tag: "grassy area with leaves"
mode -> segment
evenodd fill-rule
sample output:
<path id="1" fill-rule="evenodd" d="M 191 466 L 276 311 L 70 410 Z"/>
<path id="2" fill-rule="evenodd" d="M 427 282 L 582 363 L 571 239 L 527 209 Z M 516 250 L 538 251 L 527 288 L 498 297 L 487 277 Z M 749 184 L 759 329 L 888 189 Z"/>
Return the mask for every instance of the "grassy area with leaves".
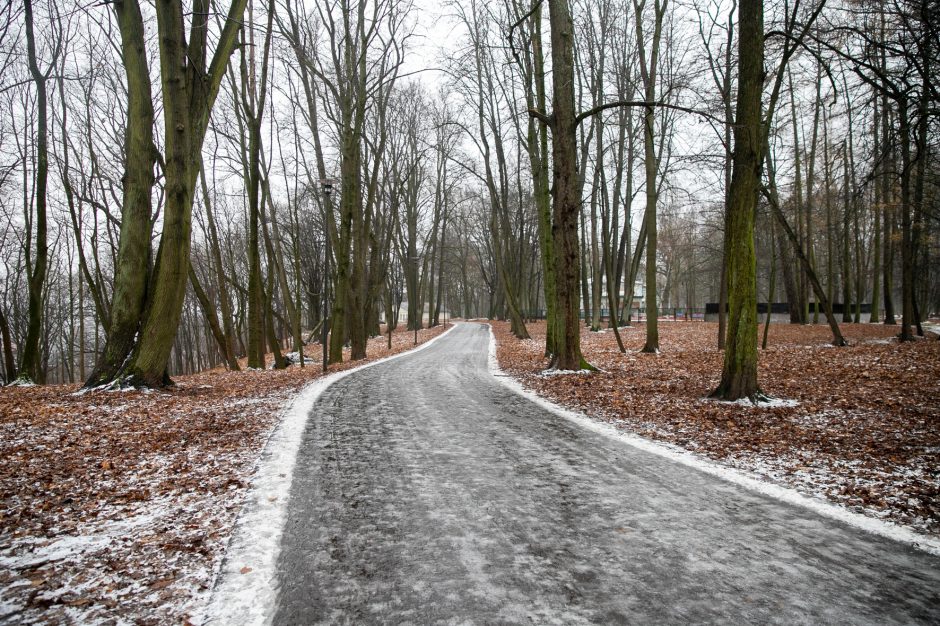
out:
<path id="1" fill-rule="evenodd" d="M 847 324 L 840 326 L 851 346 L 835 349 L 827 325 L 771 324 L 768 349 L 759 353 L 759 381 L 764 393 L 791 401 L 792 406 L 756 406 L 718 402 L 706 398 L 719 384 L 723 356 L 717 349 L 717 325 L 707 322 L 660 322 L 660 354 L 640 354 L 646 336 L 643 323 L 621 329 L 627 352 L 621 354 L 612 331 L 582 332 L 582 349 L 588 361 L 603 371 L 576 375 L 543 375 L 545 323 L 529 324 L 532 340 L 515 340 L 506 323 L 494 323 L 500 366 L 528 388 L 564 406 L 575 409 L 646 438 L 678 446 L 708 458 L 815 497 L 826 498 L 842 506 L 934 536 L 940 535 L 940 344 L 935 333 L 914 342 L 898 343 L 896 326 Z"/>
<path id="2" fill-rule="evenodd" d="M 215 577 L 263 447 L 287 403 L 302 387 L 322 374 L 319 362 L 281 370 L 229 372 L 220 369 L 177 378 L 175 387 L 151 391 L 98 391 L 76 394 L 77 386 L 12 387 L 0 389 L 0 567 L 0 623 L 184 623 L 192 607 L 205 599 Z M 369 361 L 413 348 L 412 332 L 394 332 L 391 351 L 384 336 L 369 340 Z M 441 334 L 443 327 L 419 331 L 419 344 Z M 362 365 L 348 362 L 330 367 L 331 372 Z M 319 346 L 310 345 L 311 357 L 316 358 Z"/>

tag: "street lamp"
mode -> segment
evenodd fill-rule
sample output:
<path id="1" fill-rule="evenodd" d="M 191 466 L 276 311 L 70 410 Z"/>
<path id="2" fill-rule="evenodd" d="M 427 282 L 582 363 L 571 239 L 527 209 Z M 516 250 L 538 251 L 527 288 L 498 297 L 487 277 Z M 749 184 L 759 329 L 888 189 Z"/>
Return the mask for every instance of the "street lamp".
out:
<path id="1" fill-rule="evenodd" d="M 331 242 L 329 230 L 329 213 L 332 209 L 330 198 L 337 181 L 331 178 L 320 179 L 321 189 L 325 199 L 324 204 L 324 262 L 323 285 L 323 306 L 321 340 L 322 346 L 322 369 L 325 374 L 328 368 L 328 346 L 329 324 L 328 297 L 331 250 Z"/>

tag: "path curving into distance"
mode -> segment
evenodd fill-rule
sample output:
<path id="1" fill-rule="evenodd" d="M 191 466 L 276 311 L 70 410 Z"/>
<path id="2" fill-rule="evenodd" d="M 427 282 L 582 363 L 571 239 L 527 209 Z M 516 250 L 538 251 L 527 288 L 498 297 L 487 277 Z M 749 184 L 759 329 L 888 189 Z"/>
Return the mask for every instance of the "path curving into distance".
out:
<path id="1" fill-rule="evenodd" d="M 489 330 L 485 325 L 463 323 L 423 351 L 359 371 L 333 384 L 320 396 L 310 415 L 297 458 L 277 569 L 279 587 L 274 624 L 379 623 L 567 624 L 590 623 L 849 623 L 853 624 L 932 623 L 940 622 L 940 558 L 774 499 L 586 429 L 510 391 L 488 369 Z"/>

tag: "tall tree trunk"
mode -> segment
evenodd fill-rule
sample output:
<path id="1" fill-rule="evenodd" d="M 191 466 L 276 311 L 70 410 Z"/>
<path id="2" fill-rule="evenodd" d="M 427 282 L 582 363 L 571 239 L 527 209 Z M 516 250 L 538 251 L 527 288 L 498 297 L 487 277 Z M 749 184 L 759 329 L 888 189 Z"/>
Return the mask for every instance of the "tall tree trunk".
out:
<path id="1" fill-rule="evenodd" d="M 801 155 L 801 142 L 798 132 L 797 113 L 795 101 L 795 91 L 792 81 L 792 75 L 788 69 L 787 74 L 790 90 L 791 123 L 792 127 L 794 147 L 794 190 L 792 195 L 795 203 L 794 210 L 796 225 L 796 232 L 801 250 L 805 245 L 806 240 L 805 231 L 805 222 L 803 218 L 803 169 Z M 808 323 L 808 281 L 804 272 L 802 268 L 796 273 L 797 292 L 798 298 L 796 303 L 797 319 L 796 323 L 803 324 Z M 791 323 L 794 317 L 791 313 Z"/>
<path id="2" fill-rule="evenodd" d="M 896 162 L 893 149 L 880 177 L 880 183 L 882 187 L 884 234 L 883 286 L 884 310 L 885 308 L 884 325 L 896 325 L 894 306 L 894 280 L 896 220 L 897 216 L 893 206 L 895 199 L 890 183 L 890 177 L 892 172 L 896 171 Z M 882 96 L 882 144 L 885 150 L 889 150 L 891 127 L 887 96 Z"/>
<path id="3" fill-rule="evenodd" d="M 591 246 L 590 250 L 591 268 L 591 330 L 596 332 L 601 329 L 602 308 L 601 295 L 605 275 L 602 257 L 609 258 L 609 236 L 604 241 L 602 250 L 599 235 L 599 204 L 603 202 L 604 181 L 603 176 L 605 166 L 604 125 L 602 116 L 592 116 L 592 122 L 595 126 L 594 136 L 595 140 L 595 157 L 592 188 L 590 202 L 590 227 Z M 600 47 L 598 58 L 591 58 L 593 90 L 594 106 L 602 104 L 604 99 L 603 79 L 604 81 L 606 25 L 601 23 L 602 32 L 601 39 L 597 43 Z M 608 294 L 616 288 L 608 283 L 607 290 Z M 602 213 L 608 212 L 601 208 Z M 614 315 L 612 308 L 610 314 Z M 605 17 L 601 17 L 602 23 Z"/>
<path id="4" fill-rule="evenodd" d="M 883 211 L 882 206 L 885 200 L 881 194 L 880 176 L 876 169 L 873 190 L 874 194 L 873 213 L 874 218 L 872 251 L 873 255 L 871 312 L 869 322 L 877 324 L 880 320 L 881 296 L 881 255 L 882 251 L 881 236 L 881 219 Z M 874 114 L 873 127 L 873 134 L 874 153 L 876 161 L 876 168 L 882 168 L 883 164 L 882 146 L 880 140 L 880 117 L 885 114 L 880 110 L 878 97 L 876 92 L 873 101 Z"/>
<path id="5" fill-rule="evenodd" d="M 37 131 L 35 189 L 35 227 L 33 247 L 30 253 L 29 233 L 26 240 L 28 303 L 27 333 L 22 348 L 19 378 L 26 382 L 45 383 L 45 371 L 42 364 L 41 340 L 43 311 L 43 296 L 48 260 L 47 223 L 48 137 L 47 74 L 41 71 L 37 61 L 32 4 L 32 0 L 24 0 L 27 44 L 27 56 L 30 75 L 35 85 L 37 94 Z"/>
<path id="6" fill-rule="evenodd" d="M 846 323 L 851 322 L 851 290 L 850 245 L 850 222 L 851 192 L 849 188 L 849 163 L 845 143 L 843 143 L 843 203 L 842 238 L 842 276 L 843 308 L 842 321 Z"/>
<path id="7" fill-rule="evenodd" d="M 187 45 L 182 4 L 177 0 L 158 0 L 156 7 L 159 38 L 164 110 L 166 157 L 165 162 L 166 191 L 163 230 L 138 341 L 130 361 L 124 368 L 132 383 L 157 386 L 167 383 L 166 367 L 181 316 L 188 276 L 192 205 L 201 151 L 211 109 L 216 97 L 224 68 L 235 45 L 237 32 L 247 0 L 234 0 L 219 39 L 210 67 L 205 68 L 209 8 L 207 0 L 197 0 L 192 9 L 192 22 Z"/>
<path id="8" fill-rule="evenodd" d="M 300 367 L 304 367 L 303 349 L 304 345 L 301 326 L 301 312 L 295 301 L 291 296 L 290 286 L 286 272 L 285 263 L 281 244 L 282 240 L 278 223 L 275 205 L 270 190 L 269 179 L 266 174 L 262 179 L 263 194 L 270 216 L 262 210 L 262 225 L 264 229 L 269 222 L 272 230 L 270 236 L 265 229 L 266 248 L 273 257 L 276 278 L 282 293 L 282 300 L 288 316 L 293 344 L 293 350 L 298 352 Z"/>
<path id="9" fill-rule="evenodd" d="M 770 258 L 771 268 L 769 282 L 766 314 L 761 345 L 762 349 L 766 350 L 768 345 L 769 328 L 771 324 L 772 316 L 773 303 L 775 299 L 776 283 L 776 275 L 777 267 L 775 249 L 775 234 L 774 221 L 771 217 L 770 222 L 771 239 L 770 246 Z"/>
<path id="10" fill-rule="evenodd" d="M 835 252 L 834 248 L 835 228 L 833 218 L 832 191 L 833 164 L 830 157 L 828 127 L 828 115 L 823 115 L 823 149 L 824 171 L 824 200 L 826 219 L 826 241 L 827 251 L 826 255 L 827 269 L 827 298 L 832 302 L 835 296 L 835 285 L 836 281 L 835 268 Z"/>
<path id="11" fill-rule="evenodd" d="M 440 231 L 439 254 L 438 269 L 439 273 L 438 278 L 438 285 L 437 300 L 435 307 L 434 320 L 436 325 L 440 323 L 440 315 L 443 305 L 444 309 L 445 323 L 446 321 L 446 300 L 444 276 L 444 267 L 446 244 L 446 238 L 448 217 L 448 212 L 445 195 L 445 206 L 442 217 L 442 226 Z"/>
<path id="12" fill-rule="evenodd" d="M 600 164 L 595 170 L 595 177 L 594 192 L 592 192 L 590 213 L 591 231 L 590 263 L 591 277 L 591 330 L 596 332 L 601 330 L 601 291 L 603 285 L 598 223 L 599 219 L 598 212 L 598 196 L 597 189 L 600 170 Z M 597 158 L 602 162 L 601 154 L 603 150 L 602 145 L 598 150 Z M 597 136 L 600 141 L 602 132 L 598 131 Z"/>
<path id="13" fill-rule="evenodd" d="M 646 340 L 641 352 L 654 353 L 659 352 L 657 286 L 657 245 L 658 159 L 655 143 L 655 109 L 651 106 L 647 106 L 644 111 L 644 160 L 646 203 L 644 218 L 646 230 L 646 274 L 645 297 L 647 314 L 646 329 Z M 663 20 L 668 0 L 654 0 L 654 29 L 650 42 L 650 51 L 648 57 L 646 47 L 647 42 L 643 29 L 643 7 L 646 1 L 639 2 L 634 0 L 637 45 L 639 54 L 640 68 L 644 86 L 644 95 L 646 102 L 655 103 L 659 64 L 659 55 Z"/>
<path id="14" fill-rule="evenodd" d="M 287 368 L 287 363 L 282 353 L 281 348 L 280 340 L 275 328 L 275 314 L 273 305 L 274 301 L 275 282 L 273 278 L 270 279 L 271 286 L 270 289 L 264 290 L 263 296 L 265 309 L 264 314 L 265 332 L 269 347 L 273 355 L 273 368 L 278 370 Z M 269 275 L 274 271 L 273 264 L 273 260 L 269 259 L 268 264 L 268 271 Z"/>
<path id="15" fill-rule="evenodd" d="M 552 231 L 555 256 L 556 298 L 556 312 L 558 316 L 555 343 L 556 350 L 551 366 L 563 370 L 579 370 L 588 365 L 581 355 L 578 295 L 578 286 L 580 271 L 580 254 L 578 236 L 578 218 L 581 208 L 581 182 L 577 165 L 576 117 L 574 90 L 574 28 L 567 0 L 549 0 L 549 12 L 551 32 L 551 53 L 553 73 L 552 90 L 553 113 L 550 119 L 552 131 L 553 182 L 552 191 Z"/>
<path id="16" fill-rule="evenodd" d="M 200 177 L 205 210 L 207 220 L 209 245 L 212 257 L 218 293 L 219 307 L 226 344 L 225 354 L 230 355 L 226 365 L 233 371 L 240 371 L 236 355 L 234 321 L 221 252 L 218 233 L 204 169 L 202 162 L 200 162 Z"/>
<path id="17" fill-rule="evenodd" d="M 249 168 L 247 184 L 248 190 L 248 244 L 247 248 L 248 268 L 248 316 L 247 331 L 248 367 L 254 369 L 265 369 L 265 349 L 264 304 L 261 263 L 260 220 L 258 179 L 260 175 L 258 164 L 258 147 L 257 143 L 260 138 L 260 127 L 256 131 L 254 122 L 249 119 Z"/>
<path id="18" fill-rule="evenodd" d="M 556 267 L 552 219 L 552 200 L 549 177 L 548 127 L 529 116 L 527 129 L 528 151 L 532 176 L 533 193 L 538 219 L 538 229 L 547 325 L 545 355 L 550 357 L 556 353 L 555 342 L 558 336 L 558 322 L 556 290 Z M 526 90 L 528 107 L 546 111 L 547 100 L 546 95 L 544 57 L 541 27 L 542 10 L 539 4 L 531 19 L 531 73 L 534 86 Z"/>
<path id="19" fill-rule="evenodd" d="M 272 31 L 273 5 L 268 12 L 268 20 L 265 36 L 259 89 L 256 74 L 253 15 L 250 10 L 247 25 L 241 32 L 242 44 L 240 58 L 241 95 L 239 99 L 248 133 L 246 184 L 249 224 L 248 251 L 248 367 L 264 369 L 265 365 L 265 312 L 267 308 L 261 268 L 261 241 L 259 234 L 262 224 L 262 188 L 261 154 L 262 150 L 261 129 L 267 93 L 268 64 Z"/>
<path id="20" fill-rule="evenodd" d="M 349 263 L 352 216 L 347 207 L 340 198 L 340 216 L 337 241 L 338 245 L 334 250 L 335 262 L 334 273 L 335 271 L 332 309 L 330 314 L 329 363 L 339 363 L 343 361 L 343 349 L 348 329 L 349 281 Z M 342 195 L 346 196 L 345 168 L 341 160 L 341 181 Z"/>
<path id="21" fill-rule="evenodd" d="M 883 241 L 884 245 L 883 278 L 884 325 L 897 325 L 894 307 L 894 271 L 896 246 L 895 239 L 896 234 L 895 211 L 892 205 L 894 199 L 893 192 L 891 196 L 887 196 L 883 204 L 883 222 L 884 232 Z"/>
<path id="22" fill-rule="evenodd" d="M 734 114 L 731 101 L 732 93 L 731 81 L 734 26 L 734 12 L 729 10 L 727 30 L 727 39 L 725 47 L 725 65 L 720 86 L 725 122 L 723 130 L 725 155 L 723 171 L 724 177 L 724 192 L 725 208 L 723 218 L 723 236 L 722 255 L 719 278 L 718 345 L 718 350 L 724 350 L 726 346 L 727 320 L 727 257 L 730 246 L 728 238 L 729 234 L 729 226 L 727 209 L 730 205 L 730 192 L 733 164 L 733 142 Z"/>
<path id="23" fill-rule="evenodd" d="M 728 337 L 720 383 L 712 396 L 727 400 L 744 398 L 757 399 L 762 395 L 757 381 L 757 305 L 756 260 L 754 245 L 754 218 L 762 168 L 761 100 L 763 67 L 763 6 L 761 0 L 742 0 L 739 9 L 738 45 L 739 55 L 739 75 L 734 136 L 733 171 L 729 206 L 730 248 L 728 258 L 729 314 Z"/>
<path id="24" fill-rule="evenodd" d="M 590 247 L 587 240 L 588 234 L 588 228 L 586 221 L 585 212 L 582 210 L 579 217 L 580 221 L 580 231 L 581 269 L 580 276 L 582 321 L 586 327 L 591 327 L 592 311 L 592 302 L 589 284 L 589 275 L 592 269 L 589 256 Z"/>
<path id="25" fill-rule="evenodd" d="M 17 375 L 16 364 L 12 348 L 11 336 L 8 321 L 0 307 L 0 339 L 2 343 L 5 371 L 5 382 L 9 383 L 16 379 Z"/>
<path id="26" fill-rule="evenodd" d="M 813 222 L 815 182 L 815 164 L 817 152 L 819 123 L 822 101 L 821 97 L 822 67 L 817 62 L 817 72 L 815 84 L 816 88 L 815 96 L 812 134 L 806 179 L 806 200 L 804 204 L 806 219 L 806 237 L 809 262 L 815 272 L 817 267 L 815 250 L 816 246 Z M 813 324 L 817 324 L 819 320 L 819 300 L 815 299 L 813 309 Z"/>
<path id="27" fill-rule="evenodd" d="M 901 241 L 902 271 L 902 316 L 900 337 L 901 341 L 913 340 L 912 325 L 914 318 L 913 287 L 913 256 L 911 194 L 911 129 L 907 98 L 903 96 L 898 101 L 899 132 L 901 145 L 901 155 L 902 159 L 900 179 L 901 202 L 900 206 L 902 226 Z"/>
<path id="28" fill-rule="evenodd" d="M 861 303 L 864 296 L 863 287 L 861 242 L 862 234 L 860 228 L 860 208 L 856 181 L 854 173 L 855 169 L 853 142 L 853 128 L 851 112 L 849 118 L 848 161 L 850 174 L 846 183 L 850 192 L 850 207 L 852 212 L 854 231 L 854 250 L 855 284 L 854 312 L 853 319 L 854 323 L 860 323 L 861 311 Z"/>
<path id="29" fill-rule="evenodd" d="M 144 309 L 151 262 L 151 200 L 157 151 L 153 141 L 154 114 L 150 75 L 147 62 L 144 25 L 137 0 L 120 0 L 114 4 L 121 36 L 121 46 L 128 89 L 127 115 L 123 151 L 125 161 L 119 246 L 115 268 L 114 287 L 104 350 L 86 382 L 86 387 L 93 387 L 113 381 L 119 376 L 135 345 Z"/>
<path id="30" fill-rule="evenodd" d="M 913 183 L 913 196 L 912 201 L 913 219 L 911 235 L 911 276 L 921 276 L 921 280 L 924 285 L 929 284 L 929 265 L 919 263 L 918 258 L 923 244 L 927 241 L 923 236 L 925 208 L 925 187 L 930 151 L 928 141 L 931 99 L 929 94 L 934 92 L 932 63 L 934 54 L 932 47 L 937 35 L 937 30 L 934 26 L 933 37 L 922 35 L 918 41 L 922 84 L 917 106 L 917 123 L 913 130 L 915 135 L 916 161 Z M 935 5 L 927 0 L 920 0 L 918 17 L 924 30 L 930 28 L 930 24 L 936 21 L 938 12 Z M 919 299 L 911 286 L 912 309 L 918 335 L 924 337 L 921 315 L 918 305 Z"/>

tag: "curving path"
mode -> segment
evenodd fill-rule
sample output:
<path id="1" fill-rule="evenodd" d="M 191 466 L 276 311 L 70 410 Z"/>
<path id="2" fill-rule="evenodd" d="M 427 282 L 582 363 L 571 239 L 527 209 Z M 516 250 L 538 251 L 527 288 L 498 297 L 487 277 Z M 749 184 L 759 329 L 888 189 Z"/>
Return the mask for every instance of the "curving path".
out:
<path id="1" fill-rule="evenodd" d="M 334 384 L 322 395 L 310 417 L 297 460 L 278 568 L 279 586 L 275 624 L 353 623 L 547 624 L 552 623 L 818 623 L 875 624 L 940 622 L 940 558 L 882 539 L 593 433 L 524 399 L 500 384 L 487 370 L 488 327 L 469 323 L 459 326 L 426 350 L 358 372 Z"/>

